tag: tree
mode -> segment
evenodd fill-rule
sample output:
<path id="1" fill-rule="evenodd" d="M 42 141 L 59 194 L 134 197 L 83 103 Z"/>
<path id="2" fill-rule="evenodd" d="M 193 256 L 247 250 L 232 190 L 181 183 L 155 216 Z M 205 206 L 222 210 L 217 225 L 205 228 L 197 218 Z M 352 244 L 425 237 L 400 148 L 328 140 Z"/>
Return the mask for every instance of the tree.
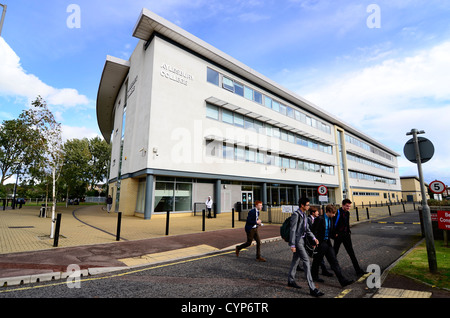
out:
<path id="1" fill-rule="evenodd" d="M 32 103 L 32 107 L 24 111 L 18 118 L 21 119 L 35 131 L 38 132 L 39 142 L 44 150 L 44 153 L 39 161 L 40 165 L 35 165 L 29 171 L 30 175 L 35 176 L 42 176 L 42 171 L 46 177 L 51 171 L 53 184 L 52 195 L 53 202 L 52 209 L 52 220 L 50 237 L 53 238 L 55 221 L 56 205 L 56 183 L 63 164 L 62 137 L 61 124 L 56 121 L 52 113 L 48 108 L 46 102 L 39 96 Z"/>
<path id="2" fill-rule="evenodd" d="M 86 189 L 90 179 L 89 166 L 89 162 L 91 159 L 91 155 L 89 149 L 89 142 L 87 138 L 82 139 L 74 139 L 66 141 L 63 148 L 64 152 L 64 163 L 61 175 L 61 181 L 65 183 L 68 199 L 69 192 L 82 188 Z"/>
<path id="3" fill-rule="evenodd" d="M 21 170 L 22 174 L 34 169 L 42 164 L 42 157 L 45 150 L 44 142 L 38 131 L 34 129 L 28 120 L 22 117 L 18 119 L 4 121 L 0 129 L 0 169 L 1 175 L 0 184 L 3 185 L 4 181 Z"/>
<path id="4" fill-rule="evenodd" d="M 90 164 L 91 176 L 90 185 L 92 190 L 99 182 L 104 181 L 107 176 L 110 159 L 111 151 L 111 146 L 104 140 L 97 136 L 89 140 L 89 148 L 91 156 Z"/>

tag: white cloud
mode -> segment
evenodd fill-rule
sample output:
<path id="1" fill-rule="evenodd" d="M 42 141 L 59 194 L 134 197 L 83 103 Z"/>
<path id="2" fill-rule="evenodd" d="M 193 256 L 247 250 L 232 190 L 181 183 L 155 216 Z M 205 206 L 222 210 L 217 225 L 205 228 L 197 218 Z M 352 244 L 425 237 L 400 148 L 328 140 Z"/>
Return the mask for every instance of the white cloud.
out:
<path id="1" fill-rule="evenodd" d="M 62 125 L 62 136 L 63 142 L 73 139 L 81 139 L 86 138 L 90 139 L 98 136 L 99 137 L 103 139 L 103 138 L 98 131 L 85 127 L 77 127 L 65 125 Z"/>
<path id="2" fill-rule="evenodd" d="M 424 167 L 424 174 L 430 178 L 444 178 L 450 185 L 450 169 L 448 163 L 450 152 L 449 143 L 445 133 L 448 129 L 448 120 L 450 116 L 450 92 L 449 88 L 450 78 L 450 42 L 445 42 L 431 48 L 422 50 L 405 57 L 386 60 L 376 65 L 336 76 L 320 84 L 316 81 L 302 89 L 302 96 L 363 131 L 369 135 L 385 144 L 403 156 L 403 146 L 410 137 L 405 134 L 413 128 L 417 128 L 426 132 L 423 136 L 431 140 L 436 148 L 434 157 Z M 413 171 L 417 174 L 414 164 L 399 159 L 399 166 L 406 171 Z"/>
<path id="3" fill-rule="evenodd" d="M 86 96 L 79 94 L 77 90 L 70 88 L 56 88 L 46 84 L 33 74 L 29 74 L 21 67 L 20 59 L 10 46 L 5 42 L 3 38 L 0 38 L 0 60 L 2 64 L 0 71 L 0 95 L 7 96 L 21 96 L 26 98 L 30 101 L 35 99 L 39 94 L 49 105 L 56 105 L 64 107 L 72 107 L 78 105 L 85 105 L 90 102 Z"/>

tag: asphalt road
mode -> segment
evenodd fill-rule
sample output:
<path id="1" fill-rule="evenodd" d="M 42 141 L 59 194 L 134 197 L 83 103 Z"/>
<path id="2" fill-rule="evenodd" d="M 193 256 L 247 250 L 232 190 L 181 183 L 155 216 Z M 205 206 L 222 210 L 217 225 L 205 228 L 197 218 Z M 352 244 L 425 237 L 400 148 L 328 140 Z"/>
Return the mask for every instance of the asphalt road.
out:
<path id="1" fill-rule="evenodd" d="M 241 252 L 238 258 L 233 251 L 218 253 L 171 263 L 140 267 L 121 272 L 116 272 L 101 276 L 86 277 L 77 282 L 73 280 L 34 284 L 21 287 L 0 288 L 0 298 L 143 298 L 150 299 L 150 304 L 157 306 L 168 303 L 163 298 L 179 298 L 170 309 L 180 313 L 184 310 L 212 310 L 199 305 L 208 303 L 216 305 L 215 311 L 219 310 L 217 303 L 222 305 L 220 309 L 225 312 L 250 309 L 239 307 L 232 308 L 224 299 L 238 299 L 245 304 L 254 303 L 264 303 L 264 299 L 311 298 L 303 272 L 298 271 L 297 280 L 302 289 L 287 288 L 287 277 L 292 255 L 285 241 L 274 241 L 262 245 L 262 254 L 268 261 L 264 263 L 255 261 L 255 246 Z M 352 227 L 352 238 L 355 252 L 362 268 L 366 269 L 369 264 L 377 264 L 382 271 L 420 240 L 420 226 L 412 222 L 419 222 L 418 212 L 411 212 L 380 220 L 389 223 L 361 223 Z M 342 289 L 335 277 L 324 277 L 325 283 L 316 283 L 319 289 L 326 294 L 321 298 L 367 298 L 373 290 L 368 289 L 364 279 L 358 281 L 345 249 L 342 245 L 337 258 L 345 275 L 357 282 Z M 253 304 L 252 312 L 263 312 L 265 306 Z M 392 222 L 405 222 L 400 225 Z"/>

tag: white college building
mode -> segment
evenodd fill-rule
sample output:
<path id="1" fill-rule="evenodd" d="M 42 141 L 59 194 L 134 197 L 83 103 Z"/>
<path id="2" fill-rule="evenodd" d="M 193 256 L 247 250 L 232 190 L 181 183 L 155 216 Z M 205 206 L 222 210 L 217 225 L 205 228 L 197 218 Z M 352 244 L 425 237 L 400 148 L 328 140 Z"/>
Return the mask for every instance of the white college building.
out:
<path id="1" fill-rule="evenodd" d="M 396 201 L 402 198 L 397 159 L 397 153 L 345 123 L 339 119 L 170 22 L 145 9 L 140 14 L 133 33 L 140 41 L 128 61 L 108 56 L 104 68 L 99 87 L 97 101 L 97 114 L 99 127 L 106 141 L 112 144 L 109 186 L 117 211 L 150 219 L 153 214 L 167 211 L 192 212 L 196 202 L 204 203 L 208 196 L 212 197 L 218 213 L 230 211 L 238 201 L 247 207 L 256 200 L 271 205 L 297 204 L 299 197 L 306 196 L 314 203 L 319 203 L 318 186 L 325 186 L 328 190 L 326 199 L 332 203 L 339 203 L 345 196 L 355 202 Z"/>

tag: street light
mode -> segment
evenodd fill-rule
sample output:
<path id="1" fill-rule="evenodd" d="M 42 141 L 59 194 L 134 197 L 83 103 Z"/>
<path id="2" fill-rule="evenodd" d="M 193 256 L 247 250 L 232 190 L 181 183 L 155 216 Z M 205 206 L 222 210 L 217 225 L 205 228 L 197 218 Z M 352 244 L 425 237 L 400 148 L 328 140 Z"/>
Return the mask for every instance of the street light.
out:
<path id="1" fill-rule="evenodd" d="M 405 134 L 409 136 L 411 135 L 413 136 L 413 140 L 415 152 L 415 157 L 418 169 L 420 186 L 421 190 L 422 200 L 422 220 L 424 228 L 425 235 L 428 260 L 430 272 L 435 273 L 437 270 L 437 264 L 433 233 L 431 220 L 430 209 L 427 203 L 426 193 L 422 169 L 422 165 L 421 150 L 419 146 L 418 134 L 423 134 L 426 132 L 422 130 L 413 129 L 409 132 Z M 430 158 L 433 154 L 429 153 L 424 155 Z"/>
<path id="2" fill-rule="evenodd" d="M 6 12 L 7 8 L 7 5 L 0 4 L 1 7 L 2 5 L 3 9 L 2 16 L 0 22 L 0 36 L 1 38 L 1 34 L 3 25 Z"/>

